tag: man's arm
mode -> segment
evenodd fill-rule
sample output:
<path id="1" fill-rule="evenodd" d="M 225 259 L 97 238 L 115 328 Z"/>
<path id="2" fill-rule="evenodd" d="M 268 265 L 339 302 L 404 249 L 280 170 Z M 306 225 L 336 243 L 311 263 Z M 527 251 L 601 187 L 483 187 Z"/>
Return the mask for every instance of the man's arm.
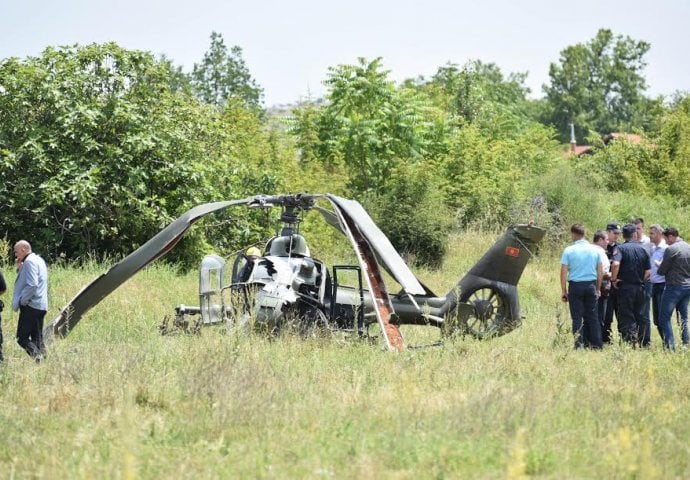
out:
<path id="1" fill-rule="evenodd" d="M 597 265 L 597 272 L 596 289 L 596 293 L 597 297 L 600 296 L 602 283 L 603 281 L 603 266 L 601 262 L 600 261 Z"/>
<path id="2" fill-rule="evenodd" d="M 611 279 L 612 285 L 614 288 L 618 288 L 619 278 L 618 280 L 618 275 L 620 266 L 620 262 L 615 260 L 612 264 L 611 269 Z"/>
<path id="3" fill-rule="evenodd" d="M 672 260 L 671 250 L 668 247 L 664 252 L 663 258 L 661 263 L 658 268 L 657 273 L 664 276 L 667 274 L 671 266 Z"/>
<path id="4" fill-rule="evenodd" d="M 39 275 L 39 268 L 34 262 L 26 261 L 22 265 L 22 270 L 25 274 L 26 285 L 22 290 L 20 296 L 20 305 L 27 305 L 32 297 L 35 295 L 38 289 Z"/>
<path id="5" fill-rule="evenodd" d="M 651 256 L 648 251 L 646 257 L 646 261 L 644 274 L 643 277 L 643 281 L 647 282 L 650 279 L 651 275 Z"/>
<path id="6" fill-rule="evenodd" d="M 562 264 L 561 265 L 560 277 L 561 289 L 561 300 L 566 303 L 568 298 L 567 287 L 568 265 Z"/>

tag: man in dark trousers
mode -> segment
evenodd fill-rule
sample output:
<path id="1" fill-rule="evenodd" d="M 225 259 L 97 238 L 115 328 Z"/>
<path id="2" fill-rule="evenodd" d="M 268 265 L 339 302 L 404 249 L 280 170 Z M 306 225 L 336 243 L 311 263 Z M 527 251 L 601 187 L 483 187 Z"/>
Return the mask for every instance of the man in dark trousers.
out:
<path id="1" fill-rule="evenodd" d="M 636 346 L 649 346 L 649 332 L 650 326 L 649 315 L 644 312 L 645 305 L 649 306 L 646 299 L 645 282 L 649 279 L 651 272 L 651 266 L 649 254 L 639 242 L 635 241 L 636 233 L 636 228 L 634 224 L 625 224 L 622 230 L 624 243 L 618 247 L 618 254 L 613 257 L 611 278 L 613 287 L 617 292 L 617 305 L 618 329 L 622 340 Z"/>
<path id="2" fill-rule="evenodd" d="M 2 312 L 4 307 L 4 303 L 0 299 L 0 362 L 4 362 L 3 351 L 3 343 L 2 322 Z M 1 271 L 0 272 L 0 296 L 4 294 L 7 288 L 5 280 Z"/>
<path id="3" fill-rule="evenodd" d="M 663 333 L 663 339 L 666 347 L 675 351 L 675 343 L 673 331 L 671 324 L 671 316 L 674 309 L 678 309 L 681 319 L 681 334 L 683 345 L 686 349 L 689 343 L 688 326 L 688 302 L 690 298 L 690 246 L 680 238 L 678 230 L 673 227 L 668 227 L 663 231 L 663 235 L 666 239 L 668 246 L 664 253 L 662 262 L 659 266 L 658 273 L 664 276 L 666 283 L 661 299 L 659 322 Z"/>
<path id="4" fill-rule="evenodd" d="M 585 240 L 585 230 L 581 224 L 574 224 L 571 228 L 571 236 L 573 243 L 564 249 L 561 259 L 560 281 L 562 290 L 561 301 L 569 303 L 573 333 L 575 337 L 575 348 L 588 347 L 598 349 L 602 349 L 601 326 L 597 313 L 597 300 L 601 287 L 603 274 L 602 269 L 602 263 L 597 248 Z"/>
<path id="5" fill-rule="evenodd" d="M 14 287 L 12 306 L 14 311 L 20 311 L 17 328 L 17 343 L 37 362 L 41 362 L 45 353 L 45 349 L 42 332 L 44 319 L 47 311 L 48 303 L 48 274 L 45 262 L 40 256 L 32 252 L 31 245 L 25 240 L 20 240 L 15 244 L 14 249 L 18 274 Z"/>
<path id="6" fill-rule="evenodd" d="M 651 260 L 651 272 L 650 281 L 652 288 L 652 296 L 651 300 L 652 308 L 652 317 L 653 323 L 656 327 L 663 342 L 663 331 L 659 322 L 661 300 L 665 287 L 665 276 L 658 274 L 658 268 L 662 261 L 667 245 L 663 235 L 664 229 L 658 224 L 654 224 L 649 227 L 649 235 L 651 243 L 650 262 Z"/>
<path id="7" fill-rule="evenodd" d="M 612 288 L 611 288 L 607 302 L 604 323 L 602 327 L 602 339 L 604 343 L 612 343 L 611 335 L 614 313 L 616 313 L 617 307 L 617 290 Z M 618 248 L 620 244 L 618 240 L 621 232 L 620 227 L 617 223 L 612 222 L 607 225 L 606 231 L 607 231 L 608 242 L 606 248 L 606 252 L 610 265 L 613 261 L 613 257 L 618 254 Z"/>

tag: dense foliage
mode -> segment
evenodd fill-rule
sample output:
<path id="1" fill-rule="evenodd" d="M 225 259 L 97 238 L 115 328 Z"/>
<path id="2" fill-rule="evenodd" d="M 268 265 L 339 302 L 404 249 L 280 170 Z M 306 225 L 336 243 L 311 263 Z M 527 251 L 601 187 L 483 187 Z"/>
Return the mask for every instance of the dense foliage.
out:
<path id="1" fill-rule="evenodd" d="M 448 232 L 468 224 L 500 230 L 508 223 L 537 217 L 555 233 L 576 220 L 598 228 L 609 219 L 656 215 L 675 222 L 678 217 L 658 212 L 690 203 L 690 101 L 681 91 L 668 103 L 646 97 L 643 71 L 650 44 L 602 30 L 589 42 L 564 48 L 558 63 L 552 64 L 545 99 L 530 99 L 524 73 L 503 73 L 497 65 L 474 60 L 460 66 L 448 62 L 429 78 L 419 77 L 395 84 L 380 58 L 333 66 L 327 71 L 325 98 L 276 114 L 261 109 L 263 90 L 252 78 L 238 46 L 227 48 L 221 35 L 214 32 L 204 59 L 187 74 L 170 59 L 109 44 L 46 49 L 40 57 L 0 60 L 0 234 L 10 241 L 29 236 L 48 257 L 80 258 L 87 254 L 120 255 L 131 252 L 186 209 L 202 202 L 276 192 L 331 192 L 360 200 L 399 249 L 418 263 L 434 265 L 445 252 Z M 175 252 L 176 259 L 191 263 L 210 245 L 226 253 L 266 237 L 275 226 L 262 215 L 233 210 L 233 217 L 219 228 L 196 228 Z M 556 136 L 567 142 L 570 122 L 575 124 L 578 138 L 592 141 L 595 153 L 588 157 L 565 157 L 559 149 Z M 642 141 L 617 140 L 605 146 L 600 137 L 614 131 L 639 133 Z M 332 246 L 329 230 L 316 228 L 316 240 Z"/>
<path id="2" fill-rule="evenodd" d="M 588 43 L 570 46 L 561 52 L 559 63 L 552 63 L 548 72 L 552 83 L 544 88 L 550 108 L 549 121 L 560 131 L 563 142 L 569 140 L 569 123 L 574 123 L 579 138 L 584 138 L 592 133 L 604 134 L 615 131 L 649 127 L 653 120 L 649 114 L 655 110 L 655 101 L 643 96 L 647 86 L 643 71 L 646 64 L 644 57 L 651 47 L 648 42 L 635 40 L 629 37 L 615 36 L 609 29 L 601 29 Z"/>
<path id="3" fill-rule="evenodd" d="M 601 144 L 593 155 L 580 158 L 577 164 L 580 175 L 591 177 L 609 191 L 634 192 L 649 198 L 659 195 L 666 195 L 682 205 L 690 205 L 690 97 L 686 97 L 670 108 L 659 118 L 660 128 L 658 135 L 645 137 L 642 142 L 636 143 L 624 138 L 619 139 L 604 148 Z"/>
<path id="4" fill-rule="evenodd" d="M 0 63 L 0 171 L 2 175 L 0 214 L 5 235 L 14 239 L 28 236 L 49 255 L 75 258 L 91 252 L 114 254 L 128 253 L 150 238 L 173 218 L 197 203 L 242 195 L 254 184 L 266 182 L 273 188 L 276 180 L 249 169 L 263 156 L 260 124 L 255 115 L 237 106 L 222 115 L 185 93 L 172 91 L 165 63 L 157 61 L 149 53 L 125 50 L 113 44 L 47 49 L 40 58 L 8 59 Z M 187 241 L 188 249 L 197 250 L 203 242 L 203 235 L 195 233 Z M 244 137 L 252 132 L 255 136 L 250 143 Z M 187 255 L 183 247 L 178 255 Z"/>
<path id="5" fill-rule="evenodd" d="M 248 105 L 259 107 L 263 95 L 263 91 L 252 78 L 242 56 L 242 49 L 238 46 L 233 46 L 228 50 L 221 35 L 214 31 L 211 35 L 211 43 L 200 64 L 195 64 L 190 79 L 192 90 L 196 96 L 206 103 L 221 107 L 231 98 L 242 100 Z"/>

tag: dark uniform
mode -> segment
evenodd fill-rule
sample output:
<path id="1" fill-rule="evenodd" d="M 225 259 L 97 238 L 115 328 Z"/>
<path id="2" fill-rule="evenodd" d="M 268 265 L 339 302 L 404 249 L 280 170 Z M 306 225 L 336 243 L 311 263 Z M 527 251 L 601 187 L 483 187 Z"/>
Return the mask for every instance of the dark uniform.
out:
<path id="1" fill-rule="evenodd" d="M 645 271 L 651 269 L 650 257 L 646 250 L 639 243 L 629 240 L 618 247 L 618 254 L 614 256 L 613 260 L 620 263 L 617 279 L 617 304 L 618 330 L 623 340 L 634 345 L 649 346 L 649 315 L 644 313 L 644 309 L 647 304 L 645 286 Z"/>
<path id="2" fill-rule="evenodd" d="M 617 307 L 617 289 L 611 288 L 608 294 L 608 300 L 606 304 L 606 310 L 602 327 L 602 341 L 605 343 L 611 343 L 611 335 L 614 313 L 616 313 Z M 608 243 L 606 249 L 607 257 L 612 264 L 614 256 L 618 255 L 618 249 L 620 245 L 619 243 Z"/>

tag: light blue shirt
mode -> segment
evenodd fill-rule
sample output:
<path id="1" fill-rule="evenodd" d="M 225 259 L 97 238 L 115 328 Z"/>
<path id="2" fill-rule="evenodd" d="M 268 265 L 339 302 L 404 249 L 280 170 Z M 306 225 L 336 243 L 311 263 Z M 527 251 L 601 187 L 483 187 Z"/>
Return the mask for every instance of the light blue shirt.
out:
<path id="1" fill-rule="evenodd" d="M 652 284 L 665 283 L 665 278 L 663 275 L 659 275 L 657 271 L 659 266 L 663 260 L 665 249 L 666 251 L 667 246 L 666 241 L 662 239 L 658 246 L 652 243 L 650 255 L 651 263 L 651 272 L 650 281 Z"/>
<path id="2" fill-rule="evenodd" d="M 601 259 L 596 246 L 591 244 L 586 239 L 582 239 L 576 241 L 565 249 L 562 255 L 561 264 L 568 266 L 568 281 L 574 281 L 578 282 L 585 281 L 597 281 L 597 265 L 601 264 Z"/>
<path id="3" fill-rule="evenodd" d="M 38 255 L 34 253 L 30 253 L 24 260 L 15 282 L 13 294 L 12 307 L 14 311 L 18 311 L 21 306 L 29 306 L 38 310 L 47 311 L 48 307 L 48 276 L 47 267 L 43 259 Z"/>

